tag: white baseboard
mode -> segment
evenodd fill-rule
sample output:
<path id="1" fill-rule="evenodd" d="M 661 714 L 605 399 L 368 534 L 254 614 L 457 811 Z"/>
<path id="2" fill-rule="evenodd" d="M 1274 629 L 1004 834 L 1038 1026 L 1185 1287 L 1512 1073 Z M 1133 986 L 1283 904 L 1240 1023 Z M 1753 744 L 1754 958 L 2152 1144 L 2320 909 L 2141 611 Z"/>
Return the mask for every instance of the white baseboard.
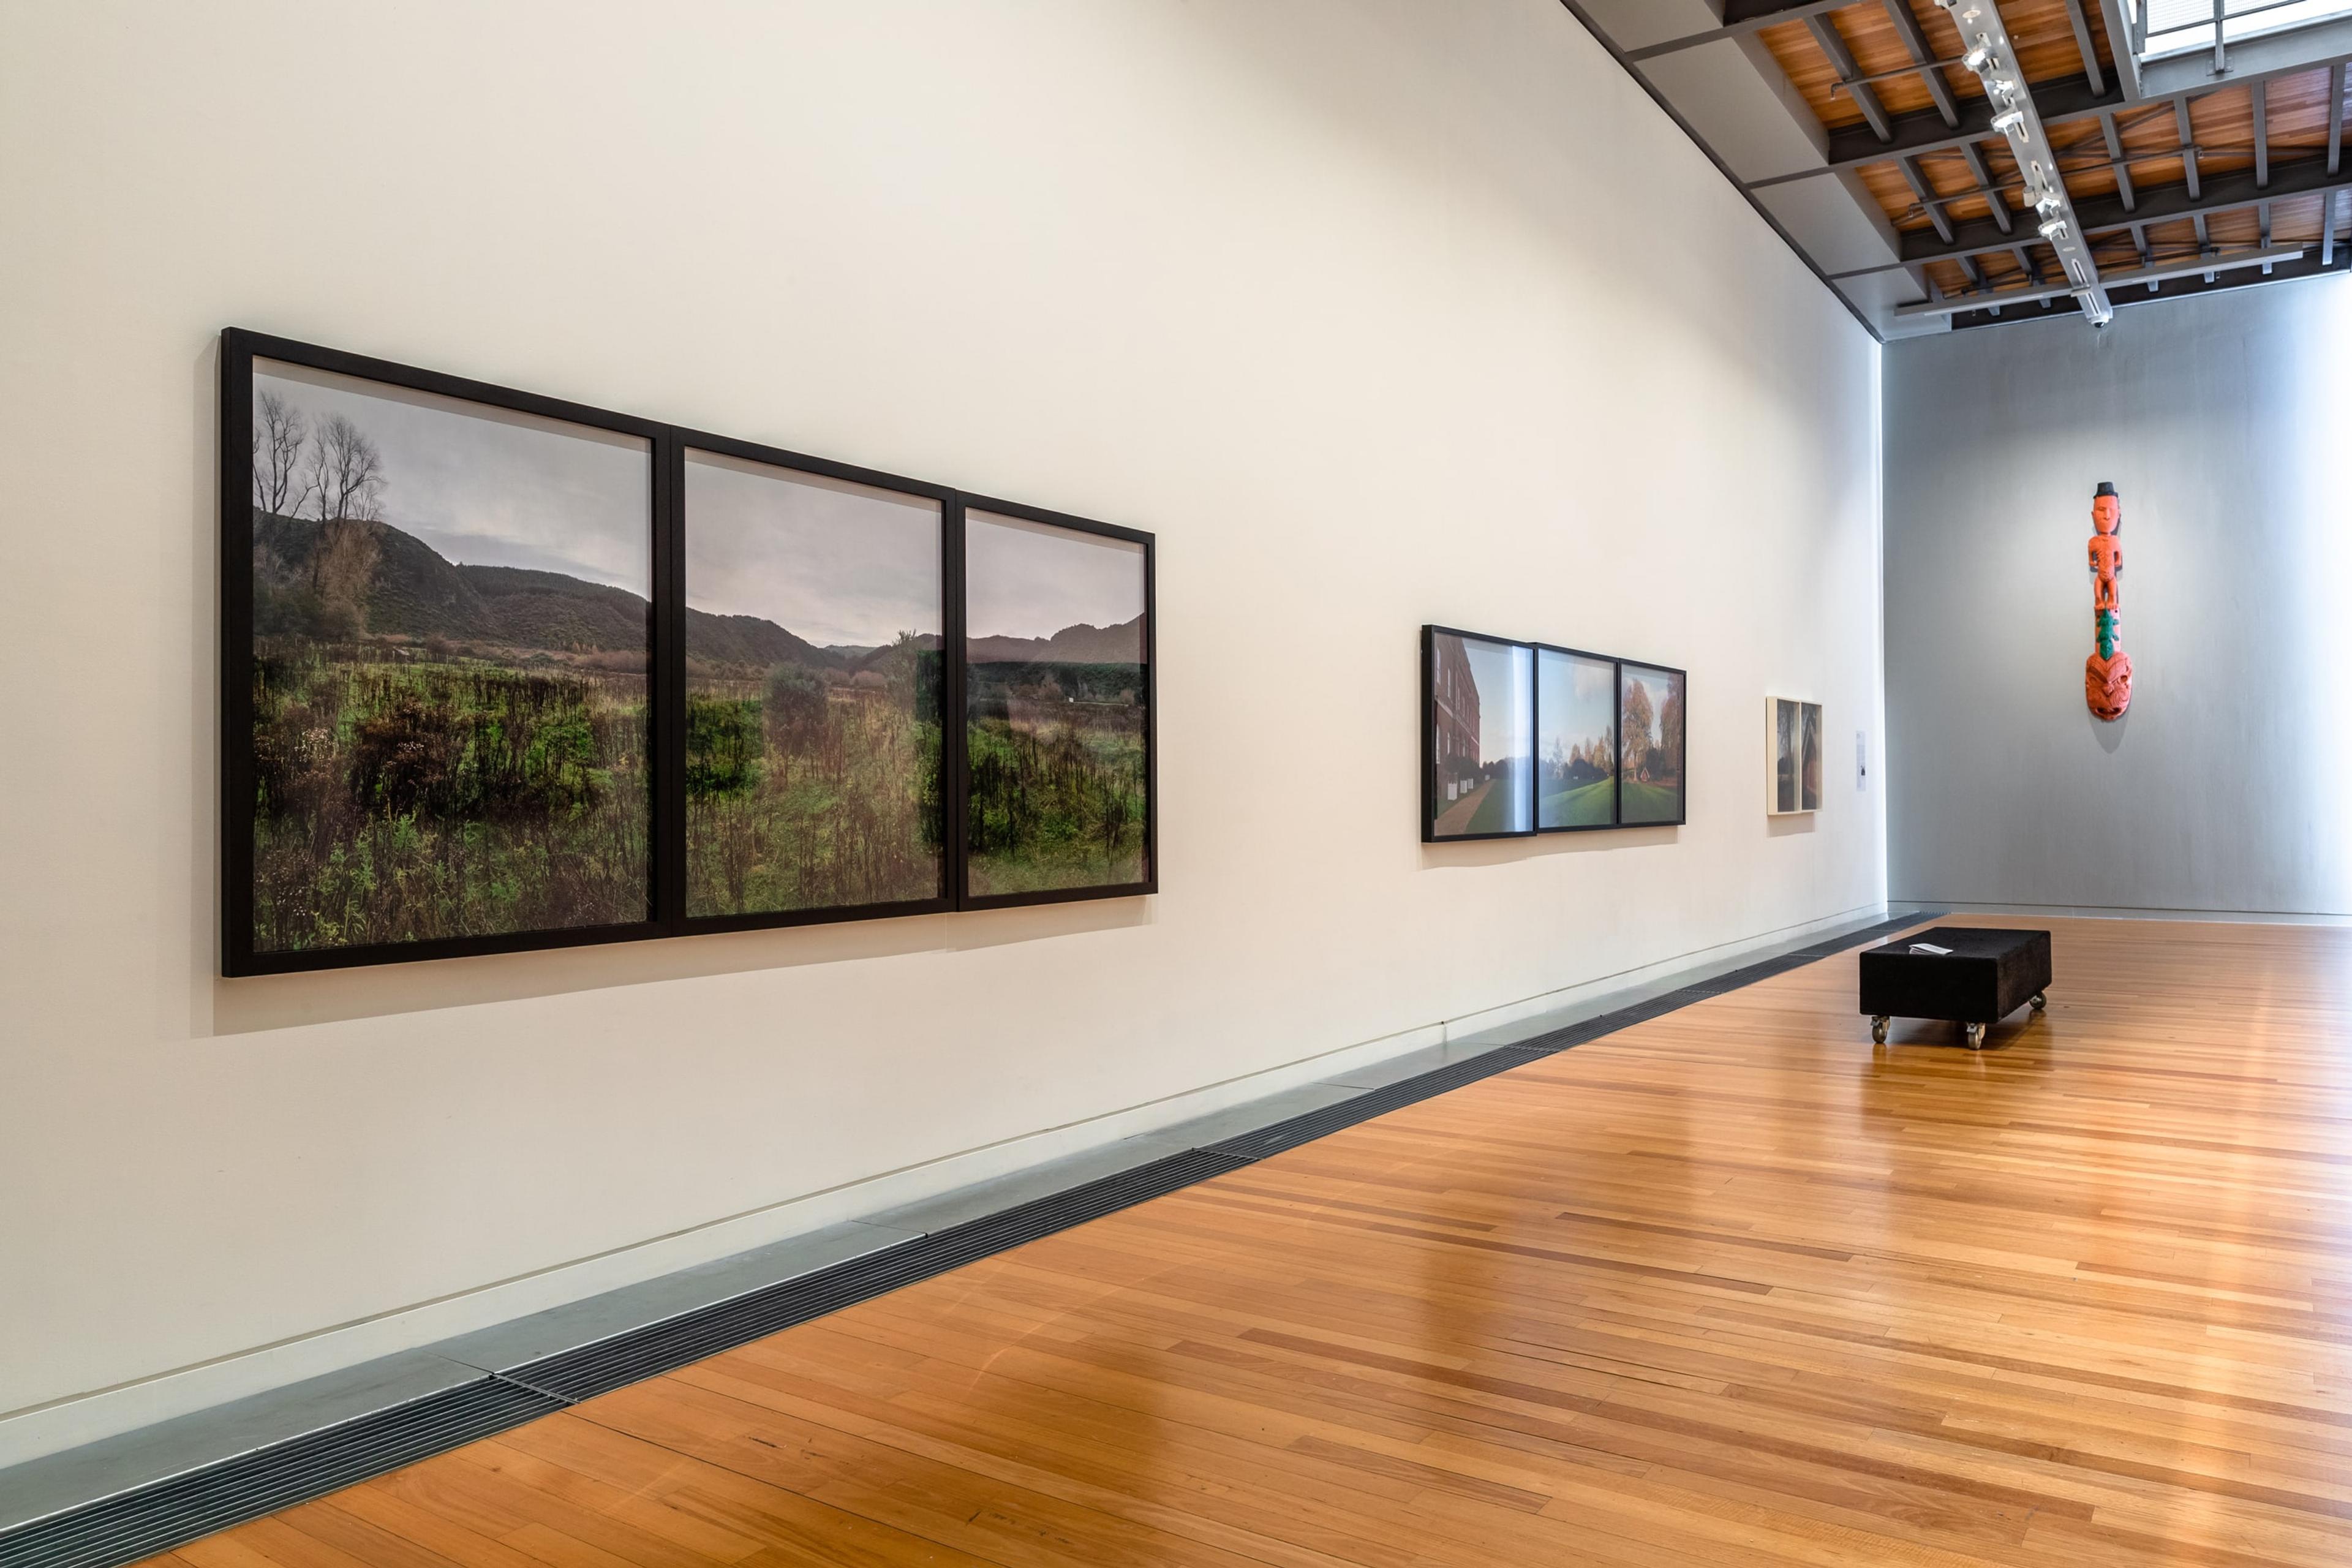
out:
<path id="1" fill-rule="evenodd" d="M 1453 1018 L 1437 1020 L 1105 1115 L 972 1149 L 464 1292 L 0 1416 L 0 1468 L 290 1385 L 849 1221 L 861 1219 L 1061 1159 L 1068 1158 L 1432 1047 L 1500 1029 L 1863 919 L 1887 907 L 1875 903 L 1664 959 Z"/>
<path id="2" fill-rule="evenodd" d="M 1893 900 L 1890 909 L 1931 908 L 1964 914 L 2013 914 L 2048 918 L 2139 920 L 2223 923 L 2252 923 L 2335 926 L 2352 925 L 2352 913 L 2326 911 L 2286 911 L 2214 909 L 2080 905 Z"/>

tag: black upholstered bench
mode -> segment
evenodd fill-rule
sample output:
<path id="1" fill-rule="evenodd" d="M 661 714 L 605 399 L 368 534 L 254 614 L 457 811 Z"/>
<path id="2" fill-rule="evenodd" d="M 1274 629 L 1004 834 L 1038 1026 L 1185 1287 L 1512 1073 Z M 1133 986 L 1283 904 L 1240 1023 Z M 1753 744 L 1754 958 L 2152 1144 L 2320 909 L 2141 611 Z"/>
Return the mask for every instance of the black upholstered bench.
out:
<path id="1" fill-rule="evenodd" d="M 2047 931 L 1968 928 L 1938 926 L 1860 953 L 1860 1012 L 1872 1017 L 1873 1040 L 1884 1045 L 1893 1016 L 1948 1020 L 1963 1024 L 1969 1048 L 1981 1049 L 1989 1027 L 2022 1005 L 2042 1011 L 2052 979 L 2051 936 Z M 1915 942 L 1950 949 L 1948 955 L 1913 952 Z"/>

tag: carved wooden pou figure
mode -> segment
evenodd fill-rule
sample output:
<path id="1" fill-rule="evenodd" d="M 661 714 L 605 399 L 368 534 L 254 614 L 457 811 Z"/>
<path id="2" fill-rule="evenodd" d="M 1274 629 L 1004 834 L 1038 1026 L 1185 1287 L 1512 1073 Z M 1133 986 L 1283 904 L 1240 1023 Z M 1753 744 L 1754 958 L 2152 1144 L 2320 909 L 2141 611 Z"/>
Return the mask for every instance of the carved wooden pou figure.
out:
<path id="1" fill-rule="evenodd" d="M 2129 707 L 2133 665 L 2120 646 L 2121 575 L 2123 564 L 2120 539 L 2121 510 L 2119 498 L 2112 483 L 2102 482 L 2095 490 L 2093 510 L 2095 532 L 2089 542 L 2089 563 L 2095 584 L 2095 653 L 2086 660 L 2084 675 L 2085 700 L 2092 712 L 2102 721 L 2117 721 Z"/>

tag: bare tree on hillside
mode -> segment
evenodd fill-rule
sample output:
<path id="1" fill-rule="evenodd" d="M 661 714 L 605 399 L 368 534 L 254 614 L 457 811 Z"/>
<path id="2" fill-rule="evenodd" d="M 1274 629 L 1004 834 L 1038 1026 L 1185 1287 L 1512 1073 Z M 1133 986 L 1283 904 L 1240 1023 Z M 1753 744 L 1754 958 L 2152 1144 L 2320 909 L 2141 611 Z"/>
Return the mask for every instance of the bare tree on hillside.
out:
<path id="1" fill-rule="evenodd" d="M 274 515 L 290 515 L 299 503 L 304 487 L 299 475 L 308 435 L 306 423 L 299 412 L 279 395 L 264 390 L 258 394 L 252 436 L 254 502 L 258 510 Z"/>
<path id="2" fill-rule="evenodd" d="M 320 422 L 311 451 L 308 491 L 313 500 L 319 521 L 375 521 L 381 516 L 380 498 L 385 483 L 380 449 L 353 421 L 341 415 L 331 415 Z"/>

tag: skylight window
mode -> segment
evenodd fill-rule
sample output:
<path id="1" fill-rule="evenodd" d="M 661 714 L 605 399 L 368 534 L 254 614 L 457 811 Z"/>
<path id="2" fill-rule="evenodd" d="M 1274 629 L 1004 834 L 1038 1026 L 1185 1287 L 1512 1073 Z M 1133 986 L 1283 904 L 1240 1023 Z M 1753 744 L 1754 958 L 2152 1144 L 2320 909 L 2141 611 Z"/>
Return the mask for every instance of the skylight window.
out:
<path id="1" fill-rule="evenodd" d="M 2221 47 L 2264 35 L 2352 16 L 2352 0 L 2130 0 L 2136 54 L 2144 61 L 2216 48 L 2217 13 Z"/>

